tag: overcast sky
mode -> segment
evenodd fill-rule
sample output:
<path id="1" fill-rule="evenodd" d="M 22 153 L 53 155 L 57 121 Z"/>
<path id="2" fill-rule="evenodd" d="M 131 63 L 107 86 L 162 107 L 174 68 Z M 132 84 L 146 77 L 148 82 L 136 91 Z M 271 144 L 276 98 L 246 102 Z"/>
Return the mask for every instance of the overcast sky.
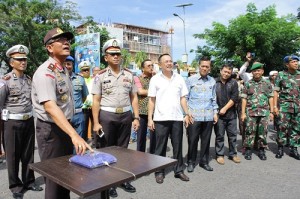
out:
<path id="1" fill-rule="evenodd" d="M 177 17 L 173 16 L 174 12 L 184 18 L 183 9 L 175 6 L 181 4 L 192 3 L 193 5 L 185 8 L 186 39 L 188 52 L 192 49 L 196 49 L 197 45 L 204 44 L 199 40 L 194 38 L 192 34 L 203 33 L 205 28 L 210 28 L 213 21 L 219 22 L 227 25 L 229 20 L 235 18 L 239 15 L 245 13 L 247 3 L 254 2 L 259 11 L 269 6 L 275 4 L 278 16 L 286 15 L 291 13 L 295 15 L 298 13 L 296 9 L 300 7 L 300 0 L 240 0 L 197 0 L 127 0 L 113 0 L 109 1 L 105 0 L 70 0 L 77 3 L 80 15 L 84 17 L 89 16 L 93 16 L 96 22 L 112 22 L 127 23 L 132 25 L 136 25 L 167 31 L 172 27 L 174 28 L 173 41 L 173 60 L 181 59 L 184 49 L 183 22 Z M 195 58 L 195 54 L 189 54 L 189 64 Z M 169 44 L 171 44 L 170 39 L 169 40 Z"/>

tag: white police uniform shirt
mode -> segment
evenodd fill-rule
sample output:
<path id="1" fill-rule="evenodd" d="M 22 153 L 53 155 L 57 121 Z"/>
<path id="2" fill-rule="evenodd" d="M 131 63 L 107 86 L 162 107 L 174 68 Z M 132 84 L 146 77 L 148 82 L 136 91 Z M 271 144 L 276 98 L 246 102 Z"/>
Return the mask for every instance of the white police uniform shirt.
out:
<path id="1" fill-rule="evenodd" d="M 31 81 L 30 77 L 24 74 L 22 77 L 17 77 L 15 73 L 13 71 L 4 76 L 9 77 L 7 80 L 1 79 L 0 82 L 0 108 L 1 110 L 6 109 L 11 113 L 15 114 L 20 113 L 27 113 L 32 111 L 31 92 Z"/>

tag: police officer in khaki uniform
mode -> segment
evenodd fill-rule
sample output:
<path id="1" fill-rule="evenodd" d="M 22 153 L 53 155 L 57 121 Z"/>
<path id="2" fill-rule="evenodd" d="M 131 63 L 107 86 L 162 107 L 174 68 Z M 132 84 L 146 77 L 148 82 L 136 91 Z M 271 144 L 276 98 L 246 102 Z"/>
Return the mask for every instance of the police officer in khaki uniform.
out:
<path id="1" fill-rule="evenodd" d="M 7 167 L 9 182 L 9 187 L 13 194 L 13 198 L 23 198 L 23 189 L 26 189 L 36 191 L 42 191 L 42 188 L 34 184 L 35 179 L 33 171 L 29 169 L 28 164 L 33 163 L 34 159 L 35 135 L 34 124 L 34 120 L 32 116 L 32 105 L 30 93 L 31 93 L 31 78 L 23 73 L 27 67 L 27 55 L 29 52 L 27 47 L 23 45 L 16 45 L 7 50 L 6 55 L 9 59 L 9 63 L 13 70 L 5 76 L 3 80 L 0 80 L 0 108 L 2 111 L 2 119 L 4 122 L 4 133 Z M 18 177 L 19 171 L 19 164 L 20 160 L 22 164 L 22 180 Z"/>
<path id="2" fill-rule="evenodd" d="M 129 143 L 132 124 L 135 131 L 139 128 L 139 116 L 138 105 L 137 90 L 135 86 L 132 73 L 126 69 L 120 66 L 121 62 L 121 43 L 116 39 L 111 39 L 106 42 L 103 47 L 104 60 L 108 63 L 108 67 L 100 72 L 94 79 L 93 88 L 92 86 L 93 102 L 92 109 L 94 121 L 94 126 L 93 130 L 98 133 L 101 129 L 105 133 L 101 147 L 112 146 L 118 146 L 127 148 Z M 120 186 L 127 192 L 134 192 L 137 190 L 129 183 L 125 183 Z M 117 193 L 114 187 L 109 190 L 110 197 L 117 197 Z M 131 104 L 133 111 L 133 116 L 131 110 Z"/>
<path id="3" fill-rule="evenodd" d="M 72 142 L 74 146 L 77 154 L 84 154 L 87 148 L 88 149 L 92 150 L 88 144 L 80 137 L 70 123 L 71 118 L 74 114 L 74 105 L 72 93 L 72 86 L 67 69 L 63 65 L 66 57 L 70 55 L 70 40 L 74 37 L 72 33 L 68 32 L 64 32 L 59 28 L 54 28 L 48 32 L 44 38 L 44 44 L 50 57 L 48 60 L 38 67 L 33 77 L 32 88 L 32 102 L 37 115 L 36 132 L 39 151 L 41 161 L 53 158 L 72 154 L 73 149 Z M 66 199 L 70 198 L 70 191 L 46 178 L 45 181 L 46 186 L 45 195 L 45 199 L 56 199 L 61 198 Z"/>

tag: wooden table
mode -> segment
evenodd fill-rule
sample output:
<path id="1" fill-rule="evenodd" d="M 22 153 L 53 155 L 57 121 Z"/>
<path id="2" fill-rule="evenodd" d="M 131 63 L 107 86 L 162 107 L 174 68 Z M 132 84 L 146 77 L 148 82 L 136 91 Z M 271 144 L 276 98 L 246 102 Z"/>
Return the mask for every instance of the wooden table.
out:
<path id="1" fill-rule="evenodd" d="M 118 168 L 131 172 L 138 178 L 156 171 L 170 166 L 176 164 L 177 160 L 132 150 L 114 146 L 101 149 L 99 151 L 105 152 L 114 155 L 117 159 L 117 163 L 110 164 L 112 168 L 105 166 L 93 169 L 89 169 L 69 162 L 70 155 L 47 160 L 46 161 L 30 164 L 29 167 L 43 176 L 49 179 L 82 197 L 86 197 L 97 193 L 102 192 L 102 197 L 108 198 L 107 194 L 107 190 L 112 187 L 128 181 L 134 180 L 135 178 L 132 174 L 119 170 Z"/>

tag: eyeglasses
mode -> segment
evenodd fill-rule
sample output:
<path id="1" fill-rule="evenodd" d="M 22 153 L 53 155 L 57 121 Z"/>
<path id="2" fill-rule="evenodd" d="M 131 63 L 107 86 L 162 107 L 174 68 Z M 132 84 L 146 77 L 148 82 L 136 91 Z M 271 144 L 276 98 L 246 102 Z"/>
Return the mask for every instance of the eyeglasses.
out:
<path id="1" fill-rule="evenodd" d="M 51 44 L 55 42 L 64 43 L 66 42 L 71 43 L 71 40 L 69 40 L 65 37 L 60 37 L 58 38 L 49 40 L 48 43 L 49 44 Z"/>
<path id="2" fill-rule="evenodd" d="M 85 72 L 89 72 L 91 70 L 87 69 L 84 69 L 81 71 Z"/>
<path id="3" fill-rule="evenodd" d="M 27 60 L 27 58 L 14 58 L 12 57 L 13 60 L 20 62 L 26 62 Z"/>
<path id="4" fill-rule="evenodd" d="M 106 53 L 112 56 L 120 56 L 122 54 L 120 53 Z"/>

